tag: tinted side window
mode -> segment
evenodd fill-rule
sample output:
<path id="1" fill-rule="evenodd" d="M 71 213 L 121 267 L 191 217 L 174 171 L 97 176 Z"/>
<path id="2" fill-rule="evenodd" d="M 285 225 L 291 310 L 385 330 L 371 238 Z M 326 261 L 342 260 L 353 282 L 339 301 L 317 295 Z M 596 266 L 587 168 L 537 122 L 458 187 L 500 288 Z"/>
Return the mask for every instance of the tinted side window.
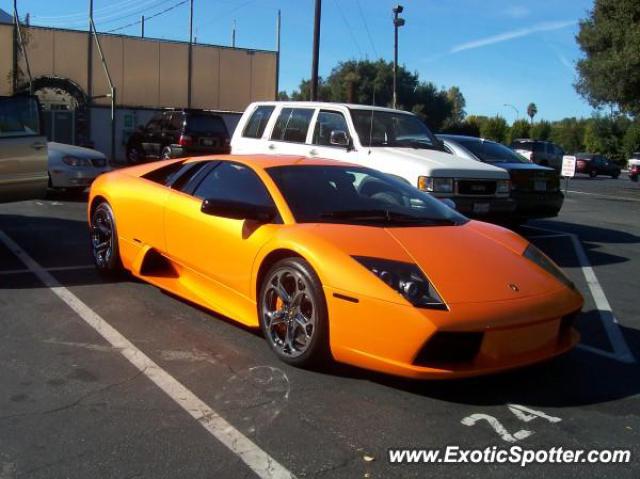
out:
<path id="1" fill-rule="evenodd" d="M 348 127 L 345 118 L 341 113 L 328 111 L 320 111 L 317 118 L 314 130 L 312 142 L 313 144 L 325 146 L 334 146 L 330 142 L 331 131 L 342 131 L 348 134 Z"/>
<path id="2" fill-rule="evenodd" d="M 252 138 L 261 138 L 271 115 L 275 107 L 264 105 L 256 108 L 247 123 L 243 131 L 243 137 Z"/>
<path id="3" fill-rule="evenodd" d="M 0 102 L 0 137 L 31 135 L 37 135 L 40 133 L 38 104 L 35 98 L 26 96 L 16 96 L 18 97 L 3 98 Z"/>
<path id="4" fill-rule="evenodd" d="M 272 206 L 273 202 L 266 188 L 258 176 L 249 167 L 235 163 L 223 161 L 211 171 L 207 175 L 198 186 L 194 192 L 194 196 L 203 199 L 215 199 L 250 203 L 259 206 Z"/>
<path id="5" fill-rule="evenodd" d="M 178 112 L 171 114 L 170 120 L 167 126 L 165 127 L 169 130 L 174 131 L 178 131 L 182 130 L 184 120 L 184 116 L 181 112 Z"/>
<path id="6" fill-rule="evenodd" d="M 163 116 L 162 112 L 154 115 L 148 123 L 146 128 L 149 130 L 156 130 L 160 128 L 162 123 Z"/>
<path id="7" fill-rule="evenodd" d="M 294 108 L 284 108 L 281 112 L 277 120 L 271 135 L 271 140 L 276 140 L 300 143 L 305 142 L 311 119 L 314 111 L 312 109 Z"/>
<path id="8" fill-rule="evenodd" d="M 185 191 L 189 185 L 191 185 L 192 181 L 203 168 L 212 163 L 209 161 L 202 161 L 198 162 L 188 163 L 182 166 L 182 168 L 166 179 L 166 184 L 173 189 L 180 191 Z"/>

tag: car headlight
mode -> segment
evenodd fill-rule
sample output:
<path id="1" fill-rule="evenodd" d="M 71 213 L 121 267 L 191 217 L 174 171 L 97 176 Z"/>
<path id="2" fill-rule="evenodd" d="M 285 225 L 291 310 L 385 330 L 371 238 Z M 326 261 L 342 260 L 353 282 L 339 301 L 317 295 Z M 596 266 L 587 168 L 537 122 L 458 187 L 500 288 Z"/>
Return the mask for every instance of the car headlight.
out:
<path id="1" fill-rule="evenodd" d="M 448 193 L 453 193 L 454 189 L 454 178 L 440 178 L 436 177 L 420 176 L 418 179 L 418 188 L 423 191 L 431 192 Z"/>
<path id="2" fill-rule="evenodd" d="M 576 289 L 575 285 L 562 270 L 551 261 L 545 254 L 532 244 L 529 244 L 522 255 L 553 276 L 562 283 L 572 289 Z"/>
<path id="3" fill-rule="evenodd" d="M 91 166 L 91 161 L 85 158 L 79 158 L 71 155 L 67 155 L 63 157 L 62 161 L 66 164 L 73 167 L 80 167 Z"/>
<path id="4" fill-rule="evenodd" d="M 501 194 L 509 194 L 510 192 L 510 181 L 508 180 L 498 180 L 496 186 L 496 193 Z"/>
<path id="5" fill-rule="evenodd" d="M 434 309 L 447 310 L 446 306 L 434 288 L 421 271 L 415 264 L 391 260 L 361 256 L 354 256 L 352 257 L 370 271 L 390 287 L 400 294 L 408 301 L 415 306 Z"/>

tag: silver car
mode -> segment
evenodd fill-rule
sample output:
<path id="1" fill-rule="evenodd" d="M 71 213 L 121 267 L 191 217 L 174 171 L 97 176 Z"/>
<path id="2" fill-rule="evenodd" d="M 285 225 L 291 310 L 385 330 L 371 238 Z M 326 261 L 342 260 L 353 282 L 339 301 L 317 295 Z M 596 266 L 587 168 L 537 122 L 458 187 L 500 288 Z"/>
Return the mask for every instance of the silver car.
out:
<path id="1" fill-rule="evenodd" d="M 37 98 L 33 96 L 23 95 L 17 95 L 10 97 L 0 96 L 0 202 L 15 201 L 27 199 L 42 198 L 46 194 L 47 182 L 47 151 L 46 139 L 41 131 L 40 110 Z"/>
<path id="2" fill-rule="evenodd" d="M 105 155 L 97 150 L 72 145 L 53 142 L 48 142 L 48 154 L 49 184 L 50 188 L 59 188 L 83 190 L 93 182 L 97 176 L 111 169 Z"/>

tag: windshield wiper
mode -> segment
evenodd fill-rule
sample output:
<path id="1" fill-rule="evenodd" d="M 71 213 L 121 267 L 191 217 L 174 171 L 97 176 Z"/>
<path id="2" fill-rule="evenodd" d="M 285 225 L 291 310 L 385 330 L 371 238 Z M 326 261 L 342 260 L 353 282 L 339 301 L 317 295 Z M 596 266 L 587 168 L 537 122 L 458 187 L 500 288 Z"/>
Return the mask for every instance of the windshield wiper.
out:
<path id="1" fill-rule="evenodd" d="M 422 224 L 426 223 L 432 225 L 451 225 L 455 224 L 452 220 L 421 217 L 417 217 L 409 214 L 397 212 L 387 209 L 362 209 L 358 210 L 341 210 L 321 213 L 320 217 L 323 218 L 362 221 L 383 221 L 389 223 L 418 224 Z"/>

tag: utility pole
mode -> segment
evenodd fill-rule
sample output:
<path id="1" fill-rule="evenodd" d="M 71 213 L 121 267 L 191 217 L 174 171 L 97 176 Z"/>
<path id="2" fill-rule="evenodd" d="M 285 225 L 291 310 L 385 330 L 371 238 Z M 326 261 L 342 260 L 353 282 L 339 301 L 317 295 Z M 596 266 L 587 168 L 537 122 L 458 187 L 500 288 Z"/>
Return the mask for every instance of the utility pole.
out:
<path id="1" fill-rule="evenodd" d="M 93 94 L 92 74 L 93 44 L 93 32 L 92 28 L 93 20 L 93 0 L 89 0 L 89 8 L 88 12 L 89 16 L 88 28 L 89 30 L 88 40 L 87 57 L 87 92 L 89 107 L 93 102 L 92 98 Z M 90 117 L 90 113 L 88 116 Z"/>
<path id="2" fill-rule="evenodd" d="M 18 29 L 19 27 L 17 21 L 17 0 L 14 0 L 13 5 L 13 41 L 12 76 L 12 92 L 14 95 L 17 91 L 18 85 L 18 46 L 19 42 L 18 37 Z"/>
<path id="3" fill-rule="evenodd" d="M 398 59 L 398 29 L 405 25 L 405 20 L 398 15 L 403 12 L 403 6 L 398 4 L 392 10 L 394 14 L 393 25 L 394 23 L 394 53 L 393 76 L 393 90 L 392 107 L 395 109 L 397 106 L 397 81 Z"/>
<path id="4" fill-rule="evenodd" d="M 313 35 L 313 45 L 312 68 L 310 90 L 310 101 L 317 101 L 318 97 L 318 79 L 319 57 L 320 25 L 321 27 L 321 0 L 315 0 L 314 30 Z"/>
<path id="5" fill-rule="evenodd" d="M 145 36 L 145 17 L 143 14 L 141 17 L 141 38 L 144 38 Z"/>
<path id="6" fill-rule="evenodd" d="M 193 10 L 194 0 L 190 0 L 190 6 L 189 29 L 189 34 L 188 57 L 188 92 L 187 104 L 190 109 L 192 105 L 192 58 L 193 36 Z"/>
<path id="7" fill-rule="evenodd" d="M 277 13 L 276 28 L 276 67 L 275 90 L 275 95 L 274 99 L 277 100 L 279 93 L 279 78 L 280 64 L 281 30 L 281 11 L 279 8 Z"/>
<path id="8" fill-rule="evenodd" d="M 233 22 L 232 33 L 232 47 L 235 48 L 236 44 L 236 21 L 234 18 Z"/>

